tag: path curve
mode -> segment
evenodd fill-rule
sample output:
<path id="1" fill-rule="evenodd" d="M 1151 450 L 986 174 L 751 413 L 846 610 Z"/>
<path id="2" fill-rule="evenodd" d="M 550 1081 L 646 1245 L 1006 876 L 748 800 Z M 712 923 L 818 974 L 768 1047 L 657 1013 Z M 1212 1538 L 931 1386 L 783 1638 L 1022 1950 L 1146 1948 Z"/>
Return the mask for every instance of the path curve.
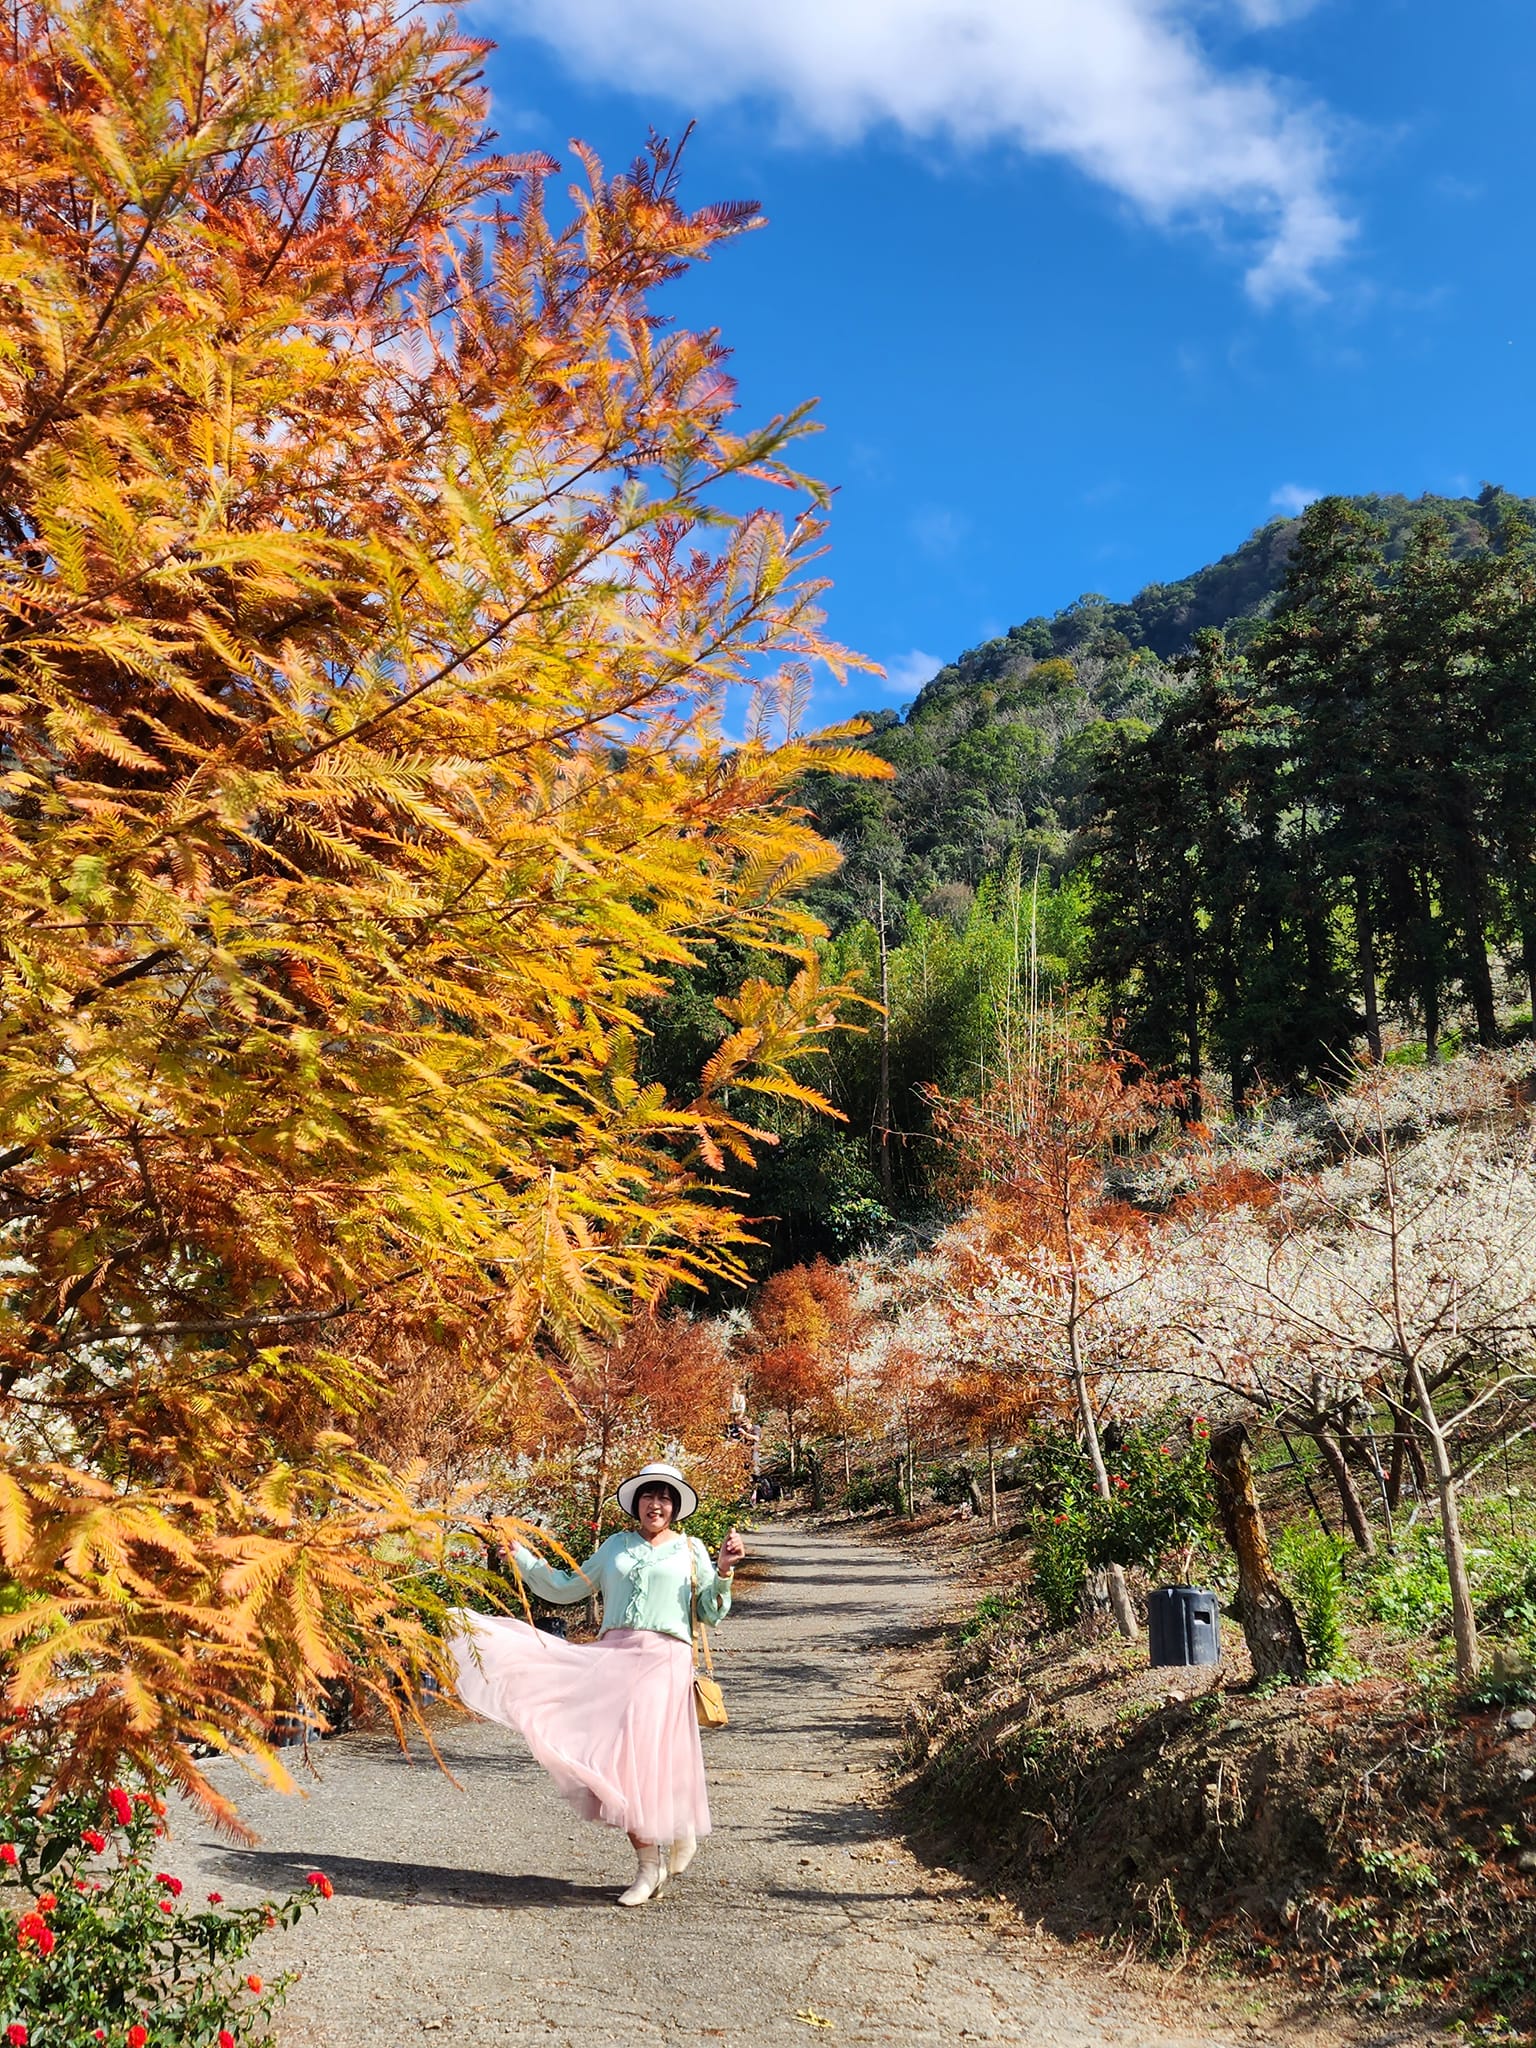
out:
<path id="1" fill-rule="evenodd" d="M 705 1738 L 715 1833 L 686 1877 L 638 1912 L 614 1906 L 632 1863 L 623 1837 L 578 1821 L 511 1735 L 487 1723 L 452 1722 L 440 1743 L 461 1790 L 384 1739 L 354 1735 L 316 1748 L 319 1775 L 301 1800 L 249 1789 L 237 1795 L 262 1844 L 233 1849 L 192 1818 L 179 1824 L 175 1867 L 194 1884 L 240 1899 L 296 1887 L 318 1865 L 335 1880 L 336 1899 L 260 1949 L 260 1964 L 302 1968 L 279 2031 L 282 2048 L 392 2048 L 432 2036 L 467 2044 L 557 2043 L 559 2048 L 604 2048 L 645 2041 L 755 2048 L 808 2043 L 1006 2043 L 1028 2048 L 1228 2048 L 1251 2031 L 1212 2032 L 1171 2009 L 1176 1987 L 1155 2002 L 1074 1963 L 951 1878 L 928 1872 L 891 1837 L 878 1790 L 899 1699 L 893 1655 L 931 1625 L 943 1588 L 902 1554 L 823 1534 L 772 1528 L 751 1539 L 769 1569 L 744 1590 L 718 1644 L 732 1727 Z"/>

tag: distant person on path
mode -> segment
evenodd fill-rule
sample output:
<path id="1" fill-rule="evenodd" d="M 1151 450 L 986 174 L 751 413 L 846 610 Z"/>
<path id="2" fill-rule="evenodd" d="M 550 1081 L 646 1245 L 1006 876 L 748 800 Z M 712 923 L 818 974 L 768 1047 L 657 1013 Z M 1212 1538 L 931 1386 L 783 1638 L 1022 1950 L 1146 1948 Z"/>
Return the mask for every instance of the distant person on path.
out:
<path id="1" fill-rule="evenodd" d="M 638 1527 L 608 1537 L 577 1572 L 558 1571 L 519 1544 L 512 1555 L 527 1590 L 542 1600 L 566 1605 L 601 1596 L 603 1625 L 596 1644 L 569 1644 L 516 1619 L 455 1610 L 458 1632 L 452 1640 L 460 1697 L 470 1710 L 519 1731 L 562 1794 L 584 1818 L 626 1831 L 638 1857 L 637 1875 L 618 1903 L 639 1906 L 691 1862 L 710 1822 L 693 1687 L 692 1606 L 705 1626 L 713 1626 L 730 1610 L 732 1574 L 746 1551 L 732 1528 L 713 1563 L 704 1544 L 676 1528 L 698 1505 L 697 1496 L 675 1465 L 653 1462 L 617 1487 L 618 1502 Z"/>

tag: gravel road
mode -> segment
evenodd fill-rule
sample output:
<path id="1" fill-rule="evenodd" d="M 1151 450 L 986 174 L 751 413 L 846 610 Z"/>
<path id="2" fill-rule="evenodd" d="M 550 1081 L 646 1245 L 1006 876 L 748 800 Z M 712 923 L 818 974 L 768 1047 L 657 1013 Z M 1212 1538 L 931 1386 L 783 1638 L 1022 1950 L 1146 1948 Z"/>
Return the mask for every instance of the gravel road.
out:
<path id="1" fill-rule="evenodd" d="M 234 1900 L 288 1889 L 318 1864 L 335 1880 L 336 1899 L 260 1949 L 259 1967 L 303 1969 L 284 2014 L 282 2048 L 390 2048 L 434 2035 L 470 2044 L 552 2043 L 587 2048 L 656 2041 L 772 2048 L 824 2036 L 834 2043 L 994 2042 L 1068 2048 L 1225 2048 L 1254 2039 L 1251 2023 L 1213 2032 L 1185 1986 L 1153 2000 L 1076 1962 L 944 1874 L 927 1871 L 889 1835 L 877 1775 L 890 1741 L 900 1646 L 916 1642 L 943 1589 L 901 1555 L 829 1536 L 773 1528 L 752 1539 L 767 1569 L 744 1588 L 720 1638 L 718 1664 L 733 1725 L 705 1739 L 715 1832 L 688 1873 L 642 1910 L 623 1911 L 613 1903 L 633 1864 L 623 1836 L 584 1824 L 559 1800 L 513 1736 L 489 1724 L 454 1721 L 442 1730 L 441 1749 L 458 1782 L 375 1737 L 350 1736 L 316 1748 L 317 1777 L 300 1800 L 248 1789 L 239 1803 L 263 1840 L 255 1850 L 229 1847 L 193 1818 L 179 1823 L 173 1868 Z"/>

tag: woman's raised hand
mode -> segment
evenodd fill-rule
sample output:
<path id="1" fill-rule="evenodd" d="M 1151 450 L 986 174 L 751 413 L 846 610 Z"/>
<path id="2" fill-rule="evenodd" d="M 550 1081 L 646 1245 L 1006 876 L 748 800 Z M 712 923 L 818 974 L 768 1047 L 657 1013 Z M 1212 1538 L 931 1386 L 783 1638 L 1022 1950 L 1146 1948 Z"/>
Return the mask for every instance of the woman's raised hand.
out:
<path id="1" fill-rule="evenodd" d="M 736 1529 L 731 1527 L 720 1549 L 717 1568 L 722 1575 L 729 1575 L 745 1557 L 745 1546 Z"/>

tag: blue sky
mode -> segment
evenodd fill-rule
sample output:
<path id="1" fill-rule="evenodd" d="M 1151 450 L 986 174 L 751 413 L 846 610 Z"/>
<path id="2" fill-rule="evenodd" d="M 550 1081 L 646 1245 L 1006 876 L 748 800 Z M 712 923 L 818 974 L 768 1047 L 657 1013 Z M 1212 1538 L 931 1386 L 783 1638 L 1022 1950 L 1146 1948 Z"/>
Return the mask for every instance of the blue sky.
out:
<path id="1" fill-rule="evenodd" d="M 824 431 L 804 448 L 805 466 L 835 485 L 830 629 L 892 672 L 821 694 L 824 716 L 906 699 L 942 659 L 1094 588 L 1117 598 L 1215 559 L 1269 517 L 1322 490 L 1471 491 L 1485 479 L 1536 492 L 1528 141 L 1536 84 L 1536 13 L 1527 0 L 1486 0 L 1460 10 L 1426 0 L 491 0 L 468 19 L 500 43 L 489 73 L 504 141 L 560 153 L 580 135 L 616 167 L 635 154 L 651 124 L 672 134 L 694 118 L 685 198 L 755 197 L 770 219 L 672 292 L 677 318 L 723 329 L 748 417 L 817 397 Z"/>

